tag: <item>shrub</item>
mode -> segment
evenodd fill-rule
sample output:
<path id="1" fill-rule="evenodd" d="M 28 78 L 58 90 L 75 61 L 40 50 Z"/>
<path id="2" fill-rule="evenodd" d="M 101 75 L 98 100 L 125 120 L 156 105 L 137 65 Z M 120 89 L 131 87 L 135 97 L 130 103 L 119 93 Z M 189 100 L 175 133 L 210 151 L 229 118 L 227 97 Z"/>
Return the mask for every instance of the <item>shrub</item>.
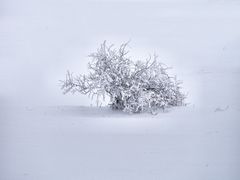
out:
<path id="1" fill-rule="evenodd" d="M 144 61 L 134 61 L 127 57 L 128 51 L 126 50 L 127 46 L 127 43 L 121 45 L 118 49 L 114 49 L 112 45 L 108 47 L 105 41 L 96 52 L 89 55 L 91 61 L 88 65 L 90 71 L 88 75 L 73 76 L 70 72 L 67 72 L 66 79 L 62 83 L 62 88 L 64 93 L 73 92 L 71 93 L 79 92 L 83 94 L 87 94 L 93 97 L 96 96 L 98 103 L 100 97 L 104 100 L 106 95 L 110 97 L 110 106 L 112 109 L 116 109 L 131 113 L 136 113 L 146 111 L 152 111 L 156 109 L 164 109 L 167 107 L 184 105 L 185 95 L 180 90 L 180 82 L 174 77 L 170 77 L 167 72 L 168 67 L 157 61 L 157 56 L 155 55 Z"/>

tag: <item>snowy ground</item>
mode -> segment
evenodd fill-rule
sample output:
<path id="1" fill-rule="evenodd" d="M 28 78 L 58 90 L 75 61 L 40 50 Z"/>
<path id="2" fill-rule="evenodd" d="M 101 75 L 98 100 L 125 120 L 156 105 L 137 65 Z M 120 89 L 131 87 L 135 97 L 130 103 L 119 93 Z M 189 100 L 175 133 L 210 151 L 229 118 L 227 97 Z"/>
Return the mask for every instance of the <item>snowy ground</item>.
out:
<path id="1" fill-rule="evenodd" d="M 26 0 L 2 0 L 0 4 L 0 148 L 0 180 L 136 180 L 240 180 L 240 40 L 240 3 L 236 0 L 101 0 L 80 1 L 74 0 L 39 0 L 34 1 Z M 63 95 L 59 87 L 58 80 L 63 79 L 66 71 L 70 70 L 76 73 L 86 73 L 88 60 L 87 55 L 95 50 L 103 40 L 118 45 L 130 39 L 130 56 L 139 58 L 148 57 L 148 53 L 156 52 L 162 62 L 174 68 L 170 71 L 177 75 L 183 82 L 184 92 L 188 92 L 189 106 L 170 109 L 155 116 L 148 114 L 130 115 L 104 108 L 89 107 L 92 102 L 86 97 L 79 95 Z"/>
<path id="2" fill-rule="evenodd" d="M 101 108 L 74 106 L 66 106 L 7 108 L 2 115 L 0 123 L 1 127 L 0 141 L 1 151 L 0 157 L 1 179 L 6 180 L 30 180 L 37 179 L 41 180 L 90 179 L 104 180 L 109 179 L 162 179 L 167 180 L 178 179 L 201 180 L 205 179 L 214 180 L 237 180 L 240 176 L 240 145 L 239 141 L 240 119 L 239 95 L 233 90 L 239 87 L 239 81 L 234 81 L 234 77 L 238 77 L 240 72 L 225 73 L 201 72 L 188 77 L 204 80 L 206 89 L 202 93 L 203 98 L 208 95 L 209 99 L 204 99 L 208 105 L 204 106 L 191 104 L 185 107 L 170 109 L 155 116 L 148 114 L 129 115 L 121 112 L 111 110 L 105 107 Z M 220 88 L 215 92 L 217 84 L 229 86 L 229 92 L 223 93 Z"/>

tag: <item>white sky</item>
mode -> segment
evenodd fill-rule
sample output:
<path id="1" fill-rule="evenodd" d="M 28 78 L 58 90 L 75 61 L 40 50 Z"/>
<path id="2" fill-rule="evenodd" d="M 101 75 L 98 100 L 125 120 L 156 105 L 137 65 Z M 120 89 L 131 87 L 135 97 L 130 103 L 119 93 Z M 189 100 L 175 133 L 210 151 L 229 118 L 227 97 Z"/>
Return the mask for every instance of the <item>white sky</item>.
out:
<path id="1" fill-rule="evenodd" d="M 87 55 L 96 49 L 102 41 L 106 40 L 117 45 L 130 39 L 131 56 L 144 59 L 151 53 L 156 52 L 164 63 L 174 67 L 175 74 L 190 73 L 205 68 L 240 68 L 240 1 L 215 0 L 203 1 L 192 1 L 188 0 L 182 1 L 171 0 L 151 1 L 138 0 L 112 1 L 90 1 L 68 0 L 40 0 L 36 1 L 28 0 L 1 0 L 0 5 L 0 80 L 1 84 L 0 93 L 0 101 L 11 101 L 15 103 L 60 105 L 67 104 L 87 104 L 91 103 L 88 98 L 81 95 L 71 96 L 63 96 L 58 85 L 58 80 L 64 78 L 66 70 L 70 70 L 77 74 L 87 72 Z"/>

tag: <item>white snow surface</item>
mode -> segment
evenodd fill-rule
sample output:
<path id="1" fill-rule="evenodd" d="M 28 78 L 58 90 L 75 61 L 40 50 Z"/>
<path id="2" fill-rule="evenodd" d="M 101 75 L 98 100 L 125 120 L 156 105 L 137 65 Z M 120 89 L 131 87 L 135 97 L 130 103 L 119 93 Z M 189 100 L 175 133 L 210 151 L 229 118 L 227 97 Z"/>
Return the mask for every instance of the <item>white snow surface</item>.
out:
<path id="1" fill-rule="evenodd" d="M 0 160 L 0 179 L 7 180 L 28 180 L 37 179 L 41 180 L 92 179 L 103 180 L 112 179 L 144 179 L 158 179 L 171 180 L 176 179 L 193 180 L 230 180 L 238 180 L 240 176 L 240 145 L 239 141 L 240 115 L 239 96 L 235 90 L 240 84 L 233 79 L 240 73 L 201 73 L 194 73 L 190 78 L 203 80 L 205 89 L 201 96 L 204 106 L 196 104 L 161 111 L 156 115 L 146 114 L 129 114 L 118 111 L 113 111 L 107 107 L 61 106 L 45 106 L 5 107 L 1 108 Z M 229 92 L 222 92 L 221 86 L 229 86 Z"/>
<path id="2" fill-rule="evenodd" d="M 2 0 L 0 4 L 0 120 L 0 180 L 142 180 L 240 180 L 240 39 L 240 3 L 236 0 L 191 0 L 149 0 L 78 1 L 52 0 L 33 1 L 27 0 Z M 83 95 L 62 95 L 57 81 L 64 78 L 67 69 L 77 73 L 87 73 L 88 54 L 94 51 L 105 40 L 118 45 L 130 39 L 130 57 L 144 58 L 154 51 L 158 54 L 161 61 L 172 67 L 171 73 L 176 74 L 183 82 L 183 91 L 188 93 L 187 106 L 168 109 L 155 115 L 147 114 L 128 114 L 118 111 L 113 111 L 106 107 L 97 108 L 89 105 L 95 103 Z"/>

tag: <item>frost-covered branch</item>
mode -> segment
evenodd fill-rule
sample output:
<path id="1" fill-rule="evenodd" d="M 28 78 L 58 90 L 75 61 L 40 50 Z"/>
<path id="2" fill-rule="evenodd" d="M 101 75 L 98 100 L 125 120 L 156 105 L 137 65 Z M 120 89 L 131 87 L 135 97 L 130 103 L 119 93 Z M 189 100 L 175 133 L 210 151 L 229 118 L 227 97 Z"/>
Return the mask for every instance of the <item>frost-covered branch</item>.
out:
<path id="1" fill-rule="evenodd" d="M 128 52 L 126 49 L 128 44 L 126 43 L 121 45 L 119 49 L 114 49 L 113 45 L 107 46 L 105 41 L 96 52 L 89 55 L 91 61 L 88 65 L 90 71 L 88 75 L 73 76 L 70 72 L 67 72 L 66 79 L 62 83 L 62 88 L 64 93 L 73 92 L 71 93 L 79 92 L 83 94 L 87 94 L 90 96 L 95 96 L 104 98 L 107 94 L 110 98 L 110 106 L 114 109 L 118 109 L 132 113 L 146 111 L 159 108 L 165 108 L 171 106 L 178 106 L 184 104 L 185 95 L 180 90 L 180 83 L 177 79 L 169 76 L 167 72 L 168 67 L 159 62 L 158 62 L 156 54 L 145 61 L 138 61 L 136 62 L 127 57 Z"/>

